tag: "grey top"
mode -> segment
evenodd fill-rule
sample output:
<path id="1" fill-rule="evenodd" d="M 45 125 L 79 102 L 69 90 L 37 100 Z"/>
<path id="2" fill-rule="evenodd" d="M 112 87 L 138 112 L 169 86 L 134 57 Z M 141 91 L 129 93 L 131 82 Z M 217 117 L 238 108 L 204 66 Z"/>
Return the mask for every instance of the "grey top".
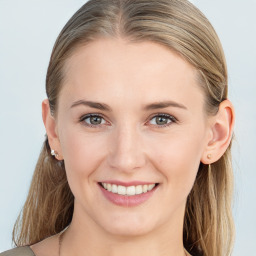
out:
<path id="1" fill-rule="evenodd" d="M 29 246 L 25 246 L 21 247 L 17 247 L 13 249 L 6 251 L 2 253 L 0 253 L 0 256 L 36 256 L 32 250 Z M 187 251 L 185 252 L 190 256 L 191 256 Z"/>
<path id="2" fill-rule="evenodd" d="M 35 256 L 34 252 L 32 250 L 29 246 L 23 246 L 21 247 L 17 247 L 13 249 L 0 253 L 0 256 Z"/>

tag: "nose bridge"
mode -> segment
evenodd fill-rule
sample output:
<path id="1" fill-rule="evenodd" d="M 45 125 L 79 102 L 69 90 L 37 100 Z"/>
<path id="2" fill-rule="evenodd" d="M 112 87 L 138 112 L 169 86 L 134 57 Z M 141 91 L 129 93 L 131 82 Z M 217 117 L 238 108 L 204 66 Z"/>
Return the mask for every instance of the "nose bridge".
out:
<path id="1" fill-rule="evenodd" d="M 112 139 L 110 147 L 109 162 L 110 166 L 120 171 L 126 172 L 130 172 L 137 168 L 142 167 L 145 163 L 145 156 L 143 150 L 142 136 L 139 130 L 135 125 L 128 124 L 124 124 L 121 126 L 116 128 L 112 135 Z"/>

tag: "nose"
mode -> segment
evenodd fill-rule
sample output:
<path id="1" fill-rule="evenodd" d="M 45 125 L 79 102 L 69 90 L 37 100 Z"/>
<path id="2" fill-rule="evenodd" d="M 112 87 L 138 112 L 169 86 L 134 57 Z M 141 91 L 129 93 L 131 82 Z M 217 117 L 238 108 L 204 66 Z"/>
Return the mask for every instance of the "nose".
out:
<path id="1" fill-rule="evenodd" d="M 130 173 L 144 166 L 146 162 L 146 158 L 142 141 L 143 141 L 141 133 L 137 129 L 133 127 L 129 126 L 130 127 L 124 127 L 116 130 L 112 135 L 112 139 L 109 148 L 108 162 L 110 167 L 122 172 Z"/>

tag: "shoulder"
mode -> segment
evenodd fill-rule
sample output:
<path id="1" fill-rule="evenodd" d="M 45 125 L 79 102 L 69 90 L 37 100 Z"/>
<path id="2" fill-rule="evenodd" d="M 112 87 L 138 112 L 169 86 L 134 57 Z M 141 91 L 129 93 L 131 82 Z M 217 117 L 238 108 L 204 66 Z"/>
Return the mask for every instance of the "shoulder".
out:
<path id="1" fill-rule="evenodd" d="M 35 255 L 29 246 L 24 246 L 20 247 L 17 247 L 13 249 L 0 253 L 0 256 L 35 256 Z"/>

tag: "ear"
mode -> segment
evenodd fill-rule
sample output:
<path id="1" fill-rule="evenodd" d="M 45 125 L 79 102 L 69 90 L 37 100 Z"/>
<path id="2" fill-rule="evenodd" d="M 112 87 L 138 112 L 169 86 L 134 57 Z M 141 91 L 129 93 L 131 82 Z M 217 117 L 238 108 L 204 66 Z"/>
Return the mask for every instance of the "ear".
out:
<path id="1" fill-rule="evenodd" d="M 48 141 L 51 149 L 55 151 L 57 155 L 55 155 L 55 158 L 58 160 L 63 160 L 59 138 L 57 132 L 57 126 L 55 118 L 53 117 L 51 113 L 48 99 L 45 99 L 42 103 L 42 114 L 43 120 L 48 138 Z"/>
<path id="2" fill-rule="evenodd" d="M 234 127 L 234 123 L 235 117 L 234 109 L 232 103 L 228 100 L 224 100 L 219 107 L 218 113 L 211 119 L 210 126 L 210 134 L 209 139 L 204 152 L 200 161 L 205 164 L 210 164 L 220 159 L 227 149 L 231 141 Z"/>

